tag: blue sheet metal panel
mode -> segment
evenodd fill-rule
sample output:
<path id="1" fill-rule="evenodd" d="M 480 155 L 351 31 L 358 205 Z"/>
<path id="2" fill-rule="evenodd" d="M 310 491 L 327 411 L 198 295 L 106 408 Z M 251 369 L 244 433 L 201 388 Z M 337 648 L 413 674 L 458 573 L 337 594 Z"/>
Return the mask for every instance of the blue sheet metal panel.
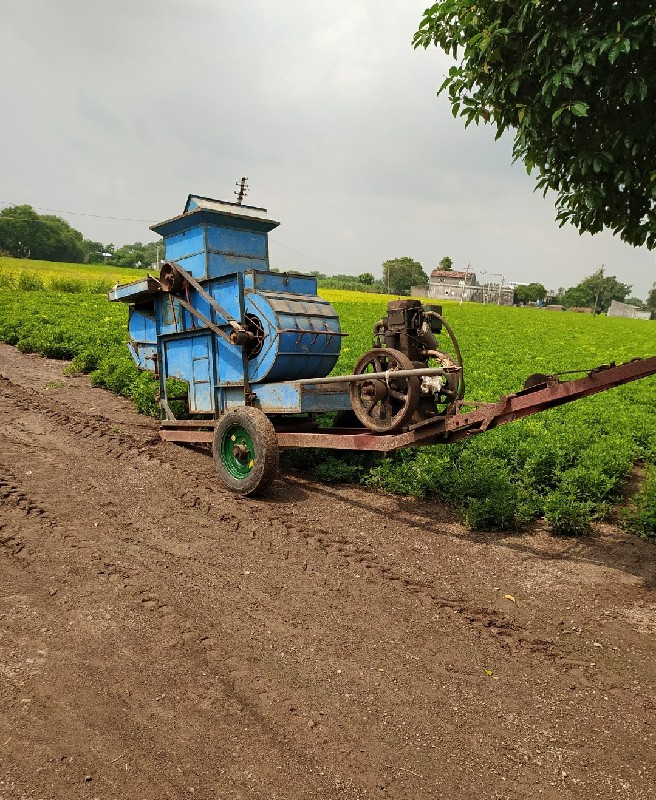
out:
<path id="1" fill-rule="evenodd" d="M 156 344 L 156 325 L 154 313 L 154 309 L 144 309 L 137 306 L 131 306 L 129 310 L 128 332 L 131 338 L 136 341 L 140 342 Z"/>
<path id="2" fill-rule="evenodd" d="M 175 298 L 172 294 L 162 294 L 156 307 L 156 314 L 158 330 L 159 335 L 169 335 L 181 332 L 183 330 L 182 323 L 182 308 Z"/>
<path id="3" fill-rule="evenodd" d="M 254 269 L 261 270 L 268 270 L 268 261 L 264 258 L 254 258 L 222 253 L 210 252 L 207 257 L 208 259 L 208 268 L 210 277 L 218 277 L 237 272 L 241 272 Z"/>
<path id="4" fill-rule="evenodd" d="M 192 373 L 193 381 L 190 390 L 190 412 L 197 413 L 213 411 L 214 407 L 213 399 L 214 395 L 214 389 L 212 355 L 212 336 L 208 334 L 191 338 Z"/>
<path id="5" fill-rule="evenodd" d="M 130 306 L 129 313 L 128 330 L 130 337 L 129 350 L 132 357 L 138 367 L 145 370 L 154 371 L 156 367 L 157 339 L 154 312 L 150 314 L 150 308 L 146 311 L 143 306 Z"/>
<path id="6" fill-rule="evenodd" d="M 241 319 L 239 299 L 239 287 L 238 276 L 234 271 L 231 274 L 217 278 L 204 284 L 204 288 L 226 311 L 232 318 L 237 320 Z"/>
<path id="7" fill-rule="evenodd" d="M 267 262 L 268 257 L 267 246 L 267 237 L 265 233 L 241 230 L 228 227 L 220 227 L 209 224 L 207 228 L 207 248 L 210 253 L 220 253 L 236 255 L 263 260 Z"/>
<path id="8" fill-rule="evenodd" d="M 221 385 L 228 384 L 237 384 L 243 386 L 244 380 L 244 375 L 242 351 L 241 347 L 234 346 L 222 339 L 215 337 L 216 349 L 215 353 L 216 365 L 217 383 Z M 241 391 L 242 403 L 243 401 L 243 388 Z"/>
<path id="9" fill-rule="evenodd" d="M 150 276 L 146 278 L 142 279 L 125 284 L 120 284 L 115 287 L 108 294 L 108 301 L 119 301 L 132 303 L 147 300 L 159 293 L 159 282 Z"/>
<path id="10" fill-rule="evenodd" d="M 318 413 L 351 409 L 348 388 L 343 384 L 314 386 L 310 384 L 301 384 L 286 381 L 277 383 L 256 384 L 252 388 L 255 394 L 255 406 L 259 408 L 266 413 Z M 228 387 L 223 390 L 226 408 L 237 408 L 244 405 L 243 393 L 234 387 Z"/>
<path id="11" fill-rule="evenodd" d="M 349 392 L 348 384 L 344 383 L 338 384 L 321 384 L 317 385 L 307 384 L 301 384 L 301 410 L 306 413 L 319 413 L 333 411 L 352 410 Z"/>
<path id="12" fill-rule="evenodd" d="M 145 343 L 130 341 L 128 343 L 128 349 L 137 367 L 140 369 L 155 372 L 158 360 L 158 349 L 156 344 Z"/>
<path id="13" fill-rule="evenodd" d="M 192 413 L 205 413 L 213 411 L 213 363 L 212 352 L 213 343 L 211 334 L 200 334 L 198 335 L 167 339 L 163 341 L 164 360 L 167 377 L 173 377 L 189 383 L 189 408 Z"/>
<path id="14" fill-rule="evenodd" d="M 194 253 L 187 256 L 176 259 L 176 263 L 177 263 L 194 277 L 199 280 L 204 280 L 206 276 L 206 266 L 207 260 L 205 252 Z"/>
<path id="15" fill-rule="evenodd" d="M 197 317 L 183 307 L 175 295 L 163 293 L 157 307 L 159 329 L 160 335 L 167 335 L 200 329 L 207 330 L 205 324 Z M 195 289 L 190 289 L 189 296 L 190 303 L 207 318 L 219 325 L 223 325 L 225 321 L 217 316 L 206 299 L 197 293 Z"/>
<path id="16" fill-rule="evenodd" d="M 278 222 L 259 216 L 235 214 L 233 206 L 229 213 L 222 213 L 212 210 L 197 208 L 178 216 L 154 225 L 150 229 L 166 238 L 173 236 L 196 225 L 209 224 L 218 225 L 246 230 L 267 232 L 278 226 Z"/>
<path id="17" fill-rule="evenodd" d="M 279 292 L 294 293 L 304 295 L 316 295 L 317 291 L 317 278 L 313 276 L 297 275 L 287 275 L 286 273 L 264 272 L 258 271 L 249 276 L 248 286 L 264 292 Z"/>
<path id="18" fill-rule="evenodd" d="M 184 266 L 193 276 L 199 278 L 204 277 L 205 268 L 205 225 L 199 224 L 164 238 L 166 260 L 179 261 L 193 255 L 199 254 L 203 257 L 199 260 L 187 260 L 188 266 Z M 202 263 L 202 272 L 198 271 L 198 263 Z M 193 267 L 196 271 L 189 268 Z"/>

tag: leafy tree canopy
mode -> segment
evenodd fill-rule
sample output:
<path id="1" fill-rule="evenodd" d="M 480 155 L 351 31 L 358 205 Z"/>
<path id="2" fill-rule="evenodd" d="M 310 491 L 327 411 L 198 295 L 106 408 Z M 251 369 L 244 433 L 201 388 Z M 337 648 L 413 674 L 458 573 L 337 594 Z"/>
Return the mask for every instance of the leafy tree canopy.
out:
<path id="1" fill-rule="evenodd" d="M 137 243 L 123 245 L 115 250 L 108 263 L 122 267 L 139 268 L 147 268 L 156 263 L 157 257 L 157 242 L 150 242 L 146 243 L 136 242 Z M 164 249 L 160 242 L 159 253 L 160 258 L 164 257 Z"/>
<path id="2" fill-rule="evenodd" d="M 448 271 L 452 270 L 453 266 L 453 260 L 448 256 L 444 256 L 438 264 L 438 270 Z"/>
<path id="3" fill-rule="evenodd" d="M 612 301 L 625 302 L 626 297 L 630 294 L 632 286 L 618 282 L 615 276 L 604 277 L 601 270 L 583 280 L 576 286 L 566 290 L 563 295 L 562 302 L 566 307 L 587 307 L 592 308 L 599 312 L 607 311 Z"/>
<path id="4" fill-rule="evenodd" d="M 561 223 L 570 222 L 582 232 L 596 233 L 608 227 L 630 244 L 656 248 L 656 16 L 654 0 L 634 0 L 630 3 L 614 0 L 443 0 L 427 8 L 414 39 L 415 47 L 437 45 L 460 60 L 450 71 L 440 90 L 447 90 L 454 115 L 465 117 L 466 125 L 483 120 L 496 126 L 497 139 L 508 129 L 515 130 L 514 157 L 524 162 L 528 170 L 537 169 L 539 189 L 556 191 L 557 218 Z"/>
<path id="5" fill-rule="evenodd" d="M 40 215 L 29 205 L 7 207 L 0 212 L 0 251 L 17 258 L 27 258 L 67 262 L 83 262 L 85 254 L 82 234 L 73 228 L 64 220 L 53 215 Z"/>
<path id="6" fill-rule="evenodd" d="M 388 287 L 393 294 L 409 294 L 411 286 L 416 285 L 423 285 L 428 283 L 428 277 L 424 271 L 420 263 L 409 257 L 401 257 L 384 262 L 383 267 L 383 286 Z"/>
<path id="7" fill-rule="evenodd" d="M 544 300 L 547 294 L 546 288 L 540 283 L 533 283 L 526 285 L 520 285 L 515 288 L 514 297 L 516 303 L 521 303 L 523 304 L 540 300 Z"/>
<path id="8" fill-rule="evenodd" d="M 359 283 L 367 285 L 371 285 L 374 283 L 375 279 L 374 275 L 370 272 L 366 272 L 359 275 L 357 279 Z"/>
<path id="9" fill-rule="evenodd" d="M 653 319 L 656 314 L 656 284 L 654 284 L 646 300 L 645 304 L 647 308 L 651 310 Z"/>

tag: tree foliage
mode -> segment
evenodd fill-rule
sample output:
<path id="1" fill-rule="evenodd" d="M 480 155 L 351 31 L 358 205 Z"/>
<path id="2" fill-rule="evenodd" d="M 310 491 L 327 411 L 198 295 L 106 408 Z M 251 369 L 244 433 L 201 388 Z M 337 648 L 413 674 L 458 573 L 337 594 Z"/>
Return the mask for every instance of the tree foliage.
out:
<path id="1" fill-rule="evenodd" d="M 608 227 L 630 244 L 656 248 L 656 10 L 653 0 L 634 0 L 630 3 L 600 0 L 441 0 L 426 10 L 414 39 L 415 47 L 437 45 L 460 60 L 449 72 L 439 91 L 447 90 L 454 116 L 464 116 L 466 125 L 483 120 L 496 126 L 497 139 L 508 129 L 515 130 L 514 157 L 524 162 L 528 170 L 537 169 L 539 189 L 556 191 L 557 218 L 561 223 L 570 222 L 582 232 L 596 233 Z"/>
<path id="2" fill-rule="evenodd" d="M 375 278 L 373 274 L 369 272 L 364 272 L 358 276 L 357 280 L 361 283 L 367 285 L 373 285 Z"/>
<path id="3" fill-rule="evenodd" d="M 568 307 L 585 307 L 592 308 L 599 312 L 606 312 L 613 300 L 624 302 L 631 292 L 632 286 L 621 283 L 613 276 L 604 276 L 601 269 L 594 274 L 586 278 L 576 286 L 568 289 L 564 292 L 562 300 L 563 304 Z"/>
<path id="4" fill-rule="evenodd" d="M 428 283 L 428 277 L 424 271 L 422 265 L 415 260 L 409 257 L 401 257 L 384 262 L 383 267 L 383 285 L 388 288 L 393 294 L 408 294 L 412 285 L 423 285 Z"/>
<path id="5" fill-rule="evenodd" d="M 652 313 L 652 318 L 656 318 L 656 282 L 648 294 L 645 305 Z"/>
<path id="6" fill-rule="evenodd" d="M 449 256 L 445 256 L 438 262 L 438 269 L 444 271 L 451 271 L 453 267 L 453 260 Z"/>
<path id="7" fill-rule="evenodd" d="M 146 243 L 136 242 L 137 243 L 123 245 L 114 251 L 109 261 L 112 265 L 131 268 L 147 268 L 156 263 L 157 257 L 157 242 L 150 242 Z M 160 259 L 164 257 L 164 248 L 160 243 L 159 252 Z"/>
<path id="8" fill-rule="evenodd" d="M 29 205 L 7 207 L 0 212 L 0 251 L 16 258 L 27 258 L 75 263 L 84 261 L 85 253 L 82 234 L 70 226 L 65 220 L 53 215 L 40 215 Z"/>
<path id="9" fill-rule="evenodd" d="M 520 285 L 515 288 L 514 297 L 515 303 L 525 304 L 531 302 L 543 301 L 547 294 L 546 288 L 540 283 L 532 283 L 527 285 Z"/>

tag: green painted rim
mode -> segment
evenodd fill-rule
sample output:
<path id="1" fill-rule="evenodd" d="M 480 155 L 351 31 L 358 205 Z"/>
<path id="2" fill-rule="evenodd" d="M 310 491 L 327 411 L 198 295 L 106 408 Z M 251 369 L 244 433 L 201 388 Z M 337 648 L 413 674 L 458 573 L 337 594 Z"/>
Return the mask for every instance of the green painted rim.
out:
<path id="1" fill-rule="evenodd" d="M 246 429 L 240 425 L 236 425 L 229 428 L 225 433 L 221 442 L 221 460 L 228 473 L 235 479 L 242 480 L 248 477 L 255 463 L 255 448 L 250 435 Z"/>

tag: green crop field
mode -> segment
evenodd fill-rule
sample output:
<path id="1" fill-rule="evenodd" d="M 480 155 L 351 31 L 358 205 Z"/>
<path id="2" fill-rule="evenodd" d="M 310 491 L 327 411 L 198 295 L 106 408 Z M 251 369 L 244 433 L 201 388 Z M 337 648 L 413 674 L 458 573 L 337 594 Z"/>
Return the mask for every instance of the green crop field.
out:
<path id="1" fill-rule="evenodd" d="M 656 376 L 507 425 L 463 443 L 400 451 L 374 464 L 365 455 L 297 452 L 290 456 L 296 464 L 313 469 L 319 480 L 359 482 L 379 490 L 437 500 L 460 508 L 470 528 L 515 530 L 533 518 L 545 516 L 556 533 L 584 533 L 590 521 L 611 515 L 635 463 L 647 464 L 647 480 L 632 509 L 624 515 L 627 524 L 643 536 L 656 537 L 656 451 Z M 593 368 L 600 364 L 656 354 L 656 323 L 557 312 L 467 304 L 444 304 L 444 313 L 456 331 L 464 357 L 468 399 L 489 401 L 520 388 L 527 375 Z M 133 399 L 141 412 L 156 414 L 156 386 L 150 375 L 137 372 L 125 346 L 127 334 L 127 307 L 108 303 L 103 295 L 0 288 L 0 338 L 26 352 L 40 352 L 55 358 L 72 359 L 72 370 L 91 373 L 91 381 Z M 322 289 L 321 294 L 333 304 L 349 337 L 345 339 L 335 373 L 349 373 L 361 354 L 371 347 L 372 324 L 385 313 L 386 296 Z M 73 279 L 77 270 L 89 276 L 95 268 L 63 265 Z M 52 280 L 57 278 L 58 265 L 48 264 Z M 113 281 L 126 279 L 113 271 Z M 139 274 L 128 269 L 131 280 Z M 446 335 L 441 346 L 449 349 Z"/>
<path id="2" fill-rule="evenodd" d="M 105 293 L 117 283 L 130 282 L 146 275 L 147 270 L 125 269 L 112 267 L 105 264 L 74 264 L 0 257 L 0 288 L 22 288 L 28 290 L 52 289 L 72 293 L 86 292 L 93 293 Z"/>

